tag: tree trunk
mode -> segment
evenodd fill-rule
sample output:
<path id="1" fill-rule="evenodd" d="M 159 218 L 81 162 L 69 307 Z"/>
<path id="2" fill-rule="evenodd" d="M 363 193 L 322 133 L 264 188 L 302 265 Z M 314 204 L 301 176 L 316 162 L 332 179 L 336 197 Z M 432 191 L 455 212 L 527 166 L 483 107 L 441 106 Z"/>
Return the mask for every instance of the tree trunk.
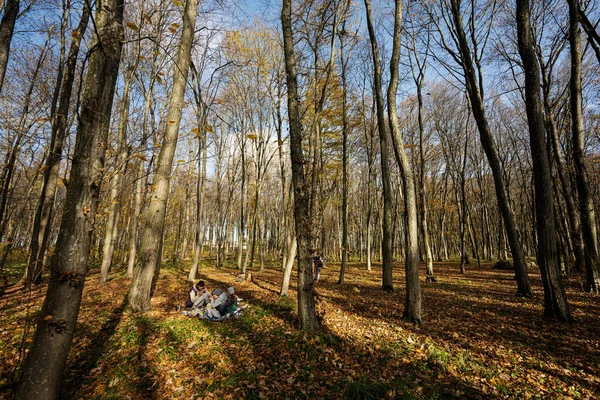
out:
<path id="1" fill-rule="evenodd" d="M 292 243 L 290 247 L 289 255 L 285 266 L 283 280 L 281 289 L 280 294 L 282 296 L 288 296 L 289 284 L 292 270 L 294 262 L 296 257 L 297 245 L 297 238 L 293 237 Z"/>
<path id="2" fill-rule="evenodd" d="M 299 108 L 299 97 L 296 72 L 296 62 L 293 45 L 292 18 L 291 0 L 283 0 L 281 16 L 284 46 L 284 52 L 288 94 L 288 107 L 290 138 L 290 152 L 292 171 L 292 179 L 294 190 L 294 211 L 297 240 L 298 262 L 298 313 L 301 330 L 314 331 L 320 329 L 320 323 L 317 317 L 315 305 L 311 250 L 312 244 L 311 222 L 309 218 L 309 209 L 308 198 L 310 189 L 305 176 L 304 167 L 305 160 L 302 148 L 303 128 Z"/>
<path id="3" fill-rule="evenodd" d="M 544 84 L 544 107 L 545 113 L 547 134 L 550 135 L 549 140 L 551 143 L 553 157 L 556 164 L 559 179 L 568 214 L 569 227 L 575 260 L 575 270 L 582 271 L 585 269 L 585 247 L 582 236 L 581 227 L 581 220 L 571 188 L 566 166 L 561 156 L 558 129 L 554 120 L 552 109 L 549 102 L 548 96 L 550 88 L 545 88 L 549 84 L 542 70 L 542 77 Z"/>
<path id="4" fill-rule="evenodd" d="M 466 241 L 465 237 L 467 233 L 467 218 L 468 206 L 466 198 L 466 180 L 465 176 L 466 172 L 466 168 L 467 154 L 469 142 L 469 121 L 468 118 L 465 127 L 465 140 L 462 164 L 460 175 L 460 220 L 460 250 L 461 254 L 460 267 L 460 274 L 466 274 L 465 266 L 468 262 L 468 252 L 466 248 Z"/>
<path id="5" fill-rule="evenodd" d="M 246 271 L 245 268 L 245 264 L 243 264 L 243 250 L 245 227 L 246 220 L 245 211 L 245 199 L 247 194 L 246 181 L 246 175 L 245 152 L 244 139 L 242 139 L 241 152 L 241 167 L 242 169 L 241 176 L 240 215 L 240 229 L 238 243 L 238 258 L 237 262 L 239 270 L 245 275 Z"/>
<path id="6" fill-rule="evenodd" d="M 570 95 L 570 103 L 573 141 L 573 154 L 577 187 L 579 198 L 579 206 L 583 239 L 585 244 L 586 283 L 585 288 L 586 292 L 600 293 L 600 260 L 598 250 L 597 234 L 594 204 L 592 194 L 588 180 L 585 162 L 582 100 L 581 41 L 578 14 L 578 0 L 568 0 L 570 22 L 569 35 L 571 64 Z"/>
<path id="7" fill-rule="evenodd" d="M 592 47 L 596 55 L 598 61 L 600 64 L 600 36 L 596 30 L 594 25 L 591 22 L 585 13 L 582 9 L 578 7 L 578 13 L 580 21 L 588 37 L 588 41 Z"/>
<path id="8" fill-rule="evenodd" d="M 52 126 L 48 155 L 45 162 L 39 198 L 34 217 L 26 278 L 26 284 L 29 288 L 30 282 L 40 283 L 42 270 L 49 236 L 53 205 L 58 179 L 58 170 L 67 128 L 68 111 L 75 74 L 76 64 L 80 46 L 80 40 L 73 39 L 71 44 L 68 56 L 64 64 L 64 52 L 61 47 L 61 63 L 57 77 L 57 83 L 53 97 L 51 122 Z M 88 6 L 84 5 L 79 25 L 72 34 L 72 38 L 80 38 L 84 35 L 89 18 L 90 11 Z M 58 108 L 55 107 L 58 100 Z"/>
<path id="9" fill-rule="evenodd" d="M 139 220 L 142 210 L 142 206 L 144 199 L 144 186 L 145 159 L 144 155 L 145 149 L 149 135 L 147 127 L 148 123 L 152 100 L 154 92 L 154 83 L 151 81 L 149 90 L 146 94 L 142 122 L 143 120 L 142 137 L 140 143 L 140 154 L 138 154 L 139 164 L 138 164 L 135 178 L 136 184 L 135 189 L 133 217 L 129 245 L 129 249 L 127 273 L 128 278 L 133 278 L 137 255 L 138 245 Z"/>
<path id="10" fill-rule="evenodd" d="M 344 57 L 344 34 L 340 34 L 340 55 L 341 69 L 342 91 L 342 239 L 341 248 L 342 252 L 341 259 L 341 266 L 338 284 L 343 284 L 348 255 L 348 167 L 348 127 L 347 104 L 347 81 L 346 77 L 347 61 Z M 345 20 L 342 26 L 342 32 L 345 32 Z"/>
<path id="11" fill-rule="evenodd" d="M 22 142 L 29 130 L 31 125 L 27 126 L 27 122 L 35 86 L 37 82 L 40 71 L 44 63 L 49 47 L 50 38 L 53 30 L 49 29 L 46 40 L 38 59 L 32 75 L 29 80 L 29 86 L 24 98 L 20 119 L 15 131 L 15 136 L 10 145 L 6 155 L 6 160 L 3 166 L 0 175 L 0 242 L 3 240 L 7 224 L 9 220 L 6 206 L 10 195 L 10 190 L 13 176 Z"/>
<path id="12" fill-rule="evenodd" d="M 197 12 L 198 0 L 187 0 L 183 16 L 183 28 L 178 51 L 172 92 L 167 117 L 166 130 L 162 142 L 151 192 L 150 201 L 146 215 L 140 255 L 140 267 L 134 271 L 134 275 L 128 298 L 128 309 L 132 311 L 149 311 L 151 307 L 152 290 L 160 268 L 162 240 L 170 184 L 171 170 L 179 133 L 187 75 L 190 65 L 190 59 Z"/>
<path id="13" fill-rule="evenodd" d="M 406 286 L 405 308 L 403 314 L 403 318 L 418 325 L 422 325 L 421 314 L 421 298 L 418 271 L 419 254 L 418 247 L 418 229 L 415 184 L 411 166 L 404 148 L 404 140 L 401 133 L 398 120 L 396 100 L 399 77 L 400 46 L 401 42 L 402 8 L 401 0 L 395 0 L 395 12 L 392 55 L 390 61 L 390 82 L 387 94 L 389 120 L 395 157 L 400 168 L 402 177 L 406 218 L 405 251 L 405 264 Z"/>
<path id="14" fill-rule="evenodd" d="M 58 172 L 65 138 L 67 132 L 68 114 L 80 45 L 80 40 L 73 40 L 71 44 L 64 68 L 60 90 L 60 96 L 56 112 L 52 119 L 52 127 L 49 153 L 44 166 L 43 177 L 39 200 L 35 213 L 28 265 L 28 285 L 30 278 L 39 283 L 36 277 L 40 277 L 48 244 L 54 201 L 58 180 Z M 80 23 L 72 35 L 72 37 L 82 38 L 86 30 L 90 14 L 90 10 L 87 4 L 83 7 Z"/>
<path id="15" fill-rule="evenodd" d="M 419 147 L 420 169 L 420 180 L 419 185 L 421 201 L 421 208 L 420 212 L 421 216 L 420 220 L 421 224 L 420 225 L 425 253 L 426 269 L 426 282 L 436 282 L 433 269 L 433 259 L 428 228 L 428 215 L 427 198 L 425 174 L 424 138 L 423 105 L 422 88 L 422 84 L 424 76 L 424 71 L 420 71 L 419 78 L 416 83 L 417 83 L 418 116 L 419 134 Z"/>
<path id="16" fill-rule="evenodd" d="M 46 297 L 40 313 L 32 345 L 24 364 L 23 371 L 16 393 L 17 399 L 44 398 L 57 398 L 61 376 L 65 365 L 78 315 L 88 263 L 91 235 L 93 229 L 104 165 L 104 155 L 107 141 L 114 90 L 118 73 L 123 34 L 123 0 L 107 0 L 98 5 L 95 21 L 98 35 L 94 40 L 83 91 L 77 135 L 65 205 L 56 251 L 51 263 L 51 275 Z"/>
<path id="17" fill-rule="evenodd" d="M 255 187 L 255 194 L 253 215 L 252 236 L 249 262 L 250 267 L 252 268 L 255 254 L 256 243 L 257 233 L 257 225 L 259 222 L 259 216 L 258 216 L 260 196 L 260 181 L 257 181 Z"/>
<path id="18" fill-rule="evenodd" d="M 114 253 L 116 236 L 118 232 L 117 228 L 119 219 L 120 209 L 120 205 L 118 197 L 122 190 L 122 179 L 127 168 L 128 155 L 127 140 L 127 125 L 129 121 L 129 115 L 130 97 L 134 74 L 137 65 L 137 61 L 133 61 L 133 63 L 128 69 L 124 79 L 124 86 L 120 109 L 117 143 L 117 151 L 114 175 L 111 181 L 111 185 L 109 211 L 107 218 L 106 229 L 103 248 L 102 262 L 100 272 L 100 283 L 106 283 L 107 276 L 111 266 Z M 135 60 L 137 60 L 137 54 L 135 54 Z"/>
<path id="19" fill-rule="evenodd" d="M 529 66 L 524 69 L 525 79 L 525 96 L 527 117 L 530 134 L 530 145 L 532 156 L 533 173 L 535 192 L 535 208 L 537 239 L 537 259 L 541 272 L 544 289 L 544 314 L 548 317 L 555 317 L 563 321 L 571 321 L 569 307 L 560 274 L 557 256 L 556 235 L 554 220 L 554 202 L 552 182 L 544 124 L 542 103 L 540 93 L 540 71 L 535 52 L 530 21 L 529 0 L 517 0 L 516 5 L 518 48 L 523 64 Z"/>
<path id="20" fill-rule="evenodd" d="M 378 45 L 372 21 L 371 12 L 371 4 L 370 0 L 364 0 L 366 11 L 368 28 L 374 66 L 374 88 L 376 103 L 378 127 L 380 142 L 380 149 L 383 189 L 383 204 L 382 237 L 381 249 L 382 257 L 382 289 L 388 291 L 393 291 L 393 254 L 391 223 L 391 216 L 392 200 L 390 174 L 388 135 L 385 124 L 384 105 L 382 86 L 381 68 Z"/>
<path id="21" fill-rule="evenodd" d="M 532 295 L 525 258 L 523 254 L 523 249 L 518 237 L 513 214 L 506 192 L 506 185 L 504 181 L 502 169 L 494 141 L 485 112 L 483 91 L 476 75 L 476 70 L 471 56 L 472 52 L 469 48 L 463 26 L 460 8 L 460 0 L 451 0 L 453 19 L 465 78 L 465 82 L 474 118 L 477 124 L 480 135 L 480 140 L 491 168 L 494 181 L 497 199 L 506 230 L 516 272 L 517 288 L 517 295 L 528 297 Z"/>
<path id="22" fill-rule="evenodd" d="M 2 89 L 8 62 L 9 59 L 10 47 L 14 30 L 15 23 L 18 16 L 20 4 L 19 5 L 19 0 L 6 0 L 4 10 L 4 14 L 0 23 L 0 93 Z"/>
<path id="23" fill-rule="evenodd" d="M 196 224 L 194 257 L 188 278 L 188 281 L 193 282 L 195 281 L 203 246 L 204 236 L 204 230 L 202 224 L 202 215 L 204 211 L 206 172 L 206 162 L 207 158 L 206 139 L 206 135 L 205 128 L 206 122 L 203 117 L 198 117 L 198 127 L 199 131 L 198 144 L 199 148 L 198 151 L 199 155 L 198 168 L 198 177 L 196 187 L 196 217 L 195 226 Z"/>

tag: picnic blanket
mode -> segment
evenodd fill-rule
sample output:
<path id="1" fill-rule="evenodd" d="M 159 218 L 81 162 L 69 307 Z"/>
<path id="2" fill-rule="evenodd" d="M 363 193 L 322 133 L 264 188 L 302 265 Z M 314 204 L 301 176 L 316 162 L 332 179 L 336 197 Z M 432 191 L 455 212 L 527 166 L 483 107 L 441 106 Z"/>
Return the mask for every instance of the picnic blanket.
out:
<path id="1" fill-rule="evenodd" d="M 244 314 L 242 312 L 250 306 L 246 305 L 244 306 L 240 306 L 232 313 L 227 313 L 221 316 L 216 316 L 210 309 L 206 307 L 198 308 L 194 308 L 190 310 L 186 310 L 182 312 L 183 315 L 188 316 L 196 317 L 200 319 L 204 319 L 215 322 L 222 321 L 231 318 L 237 318 Z"/>

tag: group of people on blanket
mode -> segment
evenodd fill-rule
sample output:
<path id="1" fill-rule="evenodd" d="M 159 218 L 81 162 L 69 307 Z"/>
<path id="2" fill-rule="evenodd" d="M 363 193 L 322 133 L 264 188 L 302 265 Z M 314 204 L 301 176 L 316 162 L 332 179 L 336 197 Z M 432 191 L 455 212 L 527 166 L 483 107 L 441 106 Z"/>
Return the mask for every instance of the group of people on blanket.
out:
<path id="1" fill-rule="evenodd" d="M 204 282 L 202 280 L 192 286 L 186 304 L 186 308 L 192 309 L 185 314 L 215 320 L 224 318 L 237 312 L 238 310 L 238 298 L 233 287 L 229 287 L 226 292 L 218 288 L 209 293 Z"/>

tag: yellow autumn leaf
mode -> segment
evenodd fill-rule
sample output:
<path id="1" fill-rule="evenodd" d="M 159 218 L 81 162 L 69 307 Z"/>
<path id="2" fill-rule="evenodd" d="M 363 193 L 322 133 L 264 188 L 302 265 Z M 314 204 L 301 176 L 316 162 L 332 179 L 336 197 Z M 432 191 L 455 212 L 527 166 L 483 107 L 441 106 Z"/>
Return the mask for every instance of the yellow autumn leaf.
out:
<path id="1" fill-rule="evenodd" d="M 174 120 L 170 120 L 166 123 L 169 125 L 175 124 L 177 122 Z"/>
<path id="2" fill-rule="evenodd" d="M 176 30 L 174 28 L 170 27 L 167 29 L 172 33 L 176 33 Z"/>
<path id="3" fill-rule="evenodd" d="M 172 0 L 173 3 L 178 6 L 183 6 L 183 5 L 182 1 L 178 0 Z"/>
<path id="4" fill-rule="evenodd" d="M 138 26 L 134 23 L 133 22 L 129 22 L 125 25 L 129 28 L 136 31 L 139 30 Z"/>
<path id="5" fill-rule="evenodd" d="M 195 134 L 199 133 L 199 132 L 198 128 L 192 128 L 191 131 L 193 133 L 197 133 Z"/>
<path id="6" fill-rule="evenodd" d="M 205 128 L 205 131 L 208 132 L 213 132 L 213 127 L 211 125 L 207 125 Z"/>
<path id="7" fill-rule="evenodd" d="M 152 24 L 152 20 L 148 15 L 144 15 L 144 19 L 145 19 L 147 23 Z"/>
<path id="8" fill-rule="evenodd" d="M 160 75 L 156 75 L 156 81 L 160 84 L 164 83 L 163 82 L 162 77 L 161 79 Z"/>
<path id="9" fill-rule="evenodd" d="M 255 140 L 257 137 L 257 135 L 253 134 L 248 134 L 247 137 L 251 140 Z"/>
<path id="10" fill-rule="evenodd" d="M 174 23 L 170 25 L 174 28 L 179 28 L 180 25 L 178 23 Z"/>

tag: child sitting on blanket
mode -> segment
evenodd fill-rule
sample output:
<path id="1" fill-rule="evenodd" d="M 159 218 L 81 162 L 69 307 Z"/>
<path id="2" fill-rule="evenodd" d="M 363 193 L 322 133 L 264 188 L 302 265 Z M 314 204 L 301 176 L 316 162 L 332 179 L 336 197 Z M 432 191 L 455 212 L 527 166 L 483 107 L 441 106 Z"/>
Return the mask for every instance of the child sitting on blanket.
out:
<path id="1" fill-rule="evenodd" d="M 229 287 L 228 290 L 227 304 L 227 308 L 226 310 L 228 314 L 232 314 L 236 312 L 238 308 L 238 298 L 233 287 Z"/>

